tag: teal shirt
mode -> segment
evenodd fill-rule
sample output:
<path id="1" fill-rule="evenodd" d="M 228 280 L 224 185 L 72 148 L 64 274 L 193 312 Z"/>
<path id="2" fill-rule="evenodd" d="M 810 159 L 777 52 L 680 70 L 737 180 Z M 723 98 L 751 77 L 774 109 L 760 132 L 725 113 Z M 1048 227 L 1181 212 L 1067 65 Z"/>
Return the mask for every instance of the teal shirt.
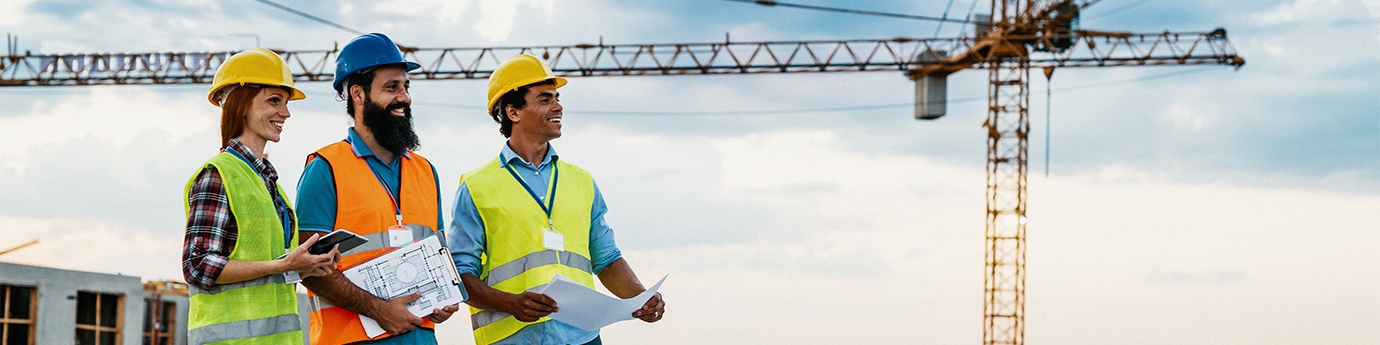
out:
<path id="1" fill-rule="evenodd" d="M 333 232 L 337 213 L 337 201 L 336 187 L 331 167 L 324 159 L 312 159 L 307 165 L 298 184 L 297 205 L 298 227 L 301 232 Z M 349 128 L 345 141 L 349 143 L 355 155 L 364 158 L 373 173 L 383 181 L 393 193 L 395 199 L 399 197 L 400 166 L 401 157 L 396 155 L 391 162 L 384 162 L 370 150 L 353 128 Z M 437 184 L 437 232 L 443 230 L 444 226 L 440 204 L 439 182 Z M 434 164 L 432 170 L 435 181 L 439 181 Z M 410 156 L 410 152 L 404 152 L 404 156 Z"/>

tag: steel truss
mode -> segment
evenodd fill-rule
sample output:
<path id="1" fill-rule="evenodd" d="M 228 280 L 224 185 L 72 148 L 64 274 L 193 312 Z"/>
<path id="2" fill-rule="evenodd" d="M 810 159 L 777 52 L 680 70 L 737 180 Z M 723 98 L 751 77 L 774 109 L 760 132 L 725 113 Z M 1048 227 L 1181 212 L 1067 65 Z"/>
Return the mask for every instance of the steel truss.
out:
<path id="1" fill-rule="evenodd" d="M 910 71 L 933 65 L 955 65 L 944 58 L 983 48 L 976 39 L 966 37 L 938 39 L 901 38 L 869 40 L 744 42 L 703 43 L 545 46 L 493 48 L 405 48 L 405 56 L 424 65 L 412 73 L 415 79 L 486 79 L 504 58 L 519 53 L 530 53 L 543 58 L 559 76 L 613 76 L 877 71 Z M 43 86 L 123 84 L 190 84 L 209 83 L 220 64 L 233 52 L 211 52 L 119 53 L 0 56 L 0 86 Z M 1030 66 L 1087 67 L 1140 65 L 1243 64 L 1223 30 L 1209 32 L 1134 34 L 1080 32 L 1073 47 L 1064 52 L 1043 54 L 1029 61 Z M 338 49 L 325 50 L 277 51 L 288 63 L 297 81 L 332 81 Z M 973 57 L 957 68 L 986 68 L 998 58 L 981 54 L 968 54 Z M 1009 37 L 1007 41 L 1043 42 L 1055 37 Z"/>

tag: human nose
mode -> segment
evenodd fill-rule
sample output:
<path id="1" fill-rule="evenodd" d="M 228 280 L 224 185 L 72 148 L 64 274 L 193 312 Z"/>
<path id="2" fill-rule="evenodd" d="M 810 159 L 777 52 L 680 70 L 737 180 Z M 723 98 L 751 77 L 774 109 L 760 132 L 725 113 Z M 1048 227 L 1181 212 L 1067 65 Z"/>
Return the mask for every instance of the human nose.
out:
<path id="1" fill-rule="evenodd" d="M 404 88 L 399 94 L 397 98 L 397 101 L 401 103 L 408 104 L 410 107 L 411 101 L 410 94 L 409 90 L 408 90 Z"/>

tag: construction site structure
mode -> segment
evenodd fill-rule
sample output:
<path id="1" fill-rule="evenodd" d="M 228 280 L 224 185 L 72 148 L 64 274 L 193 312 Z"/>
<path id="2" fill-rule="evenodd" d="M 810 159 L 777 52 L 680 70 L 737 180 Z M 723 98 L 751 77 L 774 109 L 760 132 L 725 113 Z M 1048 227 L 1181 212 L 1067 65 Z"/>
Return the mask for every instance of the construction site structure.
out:
<path id="1" fill-rule="evenodd" d="M 1077 26 L 1080 11 L 1099 0 L 991 0 L 991 14 L 972 21 L 972 36 L 945 38 L 902 37 L 882 39 L 733 42 L 726 36 L 724 42 L 649 44 L 593 44 L 467 48 L 426 48 L 400 47 L 408 58 L 423 65 L 410 76 L 415 79 L 486 79 L 505 58 L 523 52 L 541 57 L 559 77 L 704 75 L 884 71 L 901 72 L 915 82 L 915 118 L 928 120 L 943 117 L 947 110 L 947 76 L 966 69 L 986 69 L 989 77 L 987 115 L 984 124 L 987 134 L 984 312 L 983 345 L 1020 345 L 1024 343 L 1026 235 L 1030 68 L 1042 68 L 1047 78 L 1055 68 L 1178 65 L 1223 65 L 1239 67 L 1245 64 L 1221 28 L 1206 31 L 1138 33 L 1085 30 Z M 234 51 L 122 53 L 20 54 L 13 50 L 0 59 L 0 86 L 24 86 L 182 84 L 210 83 L 218 66 Z M 289 64 L 298 83 L 332 81 L 338 47 L 319 50 L 276 50 Z M 774 1 L 755 1 L 764 5 L 776 5 Z"/>

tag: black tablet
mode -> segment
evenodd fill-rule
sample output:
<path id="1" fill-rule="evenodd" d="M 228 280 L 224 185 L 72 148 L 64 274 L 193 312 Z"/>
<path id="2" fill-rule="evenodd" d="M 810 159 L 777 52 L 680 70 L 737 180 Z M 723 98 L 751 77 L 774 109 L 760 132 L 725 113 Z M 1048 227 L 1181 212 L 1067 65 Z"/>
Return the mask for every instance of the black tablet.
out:
<path id="1" fill-rule="evenodd" d="M 343 253 L 368 242 L 367 238 L 358 235 L 344 229 L 338 229 L 322 237 L 309 249 L 309 253 L 316 255 L 323 254 L 329 252 L 333 246 L 339 244 L 339 251 Z"/>

